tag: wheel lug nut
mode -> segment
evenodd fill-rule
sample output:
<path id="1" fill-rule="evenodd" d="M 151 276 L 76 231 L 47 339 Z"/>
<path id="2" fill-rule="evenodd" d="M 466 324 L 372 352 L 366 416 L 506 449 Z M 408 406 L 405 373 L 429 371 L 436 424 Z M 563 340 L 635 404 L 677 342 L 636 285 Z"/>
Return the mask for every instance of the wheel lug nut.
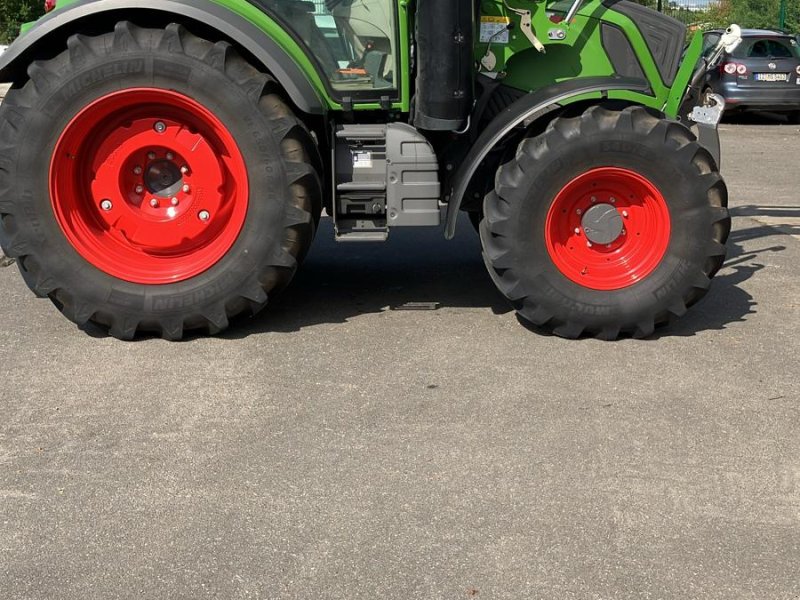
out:
<path id="1" fill-rule="evenodd" d="M 574 229 L 574 233 L 579 235 L 581 231 L 580 228 L 575 227 L 577 228 Z"/>
<path id="2" fill-rule="evenodd" d="M 133 171 L 135 175 L 141 175 L 143 171 L 142 167 L 141 166 L 138 166 L 134 167 Z"/>
<path id="3" fill-rule="evenodd" d="M 185 193 L 189 193 L 190 191 L 190 186 L 187 184 L 185 184 L 184 186 L 183 184 L 182 191 Z"/>
<path id="4" fill-rule="evenodd" d="M 141 194 L 144 190 L 143 186 L 142 185 L 138 185 L 135 187 L 135 191 L 137 194 Z"/>
<path id="5" fill-rule="evenodd" d="M 199 219 L 202 221 L 208 221 L 210 218 L 210 213 L 206 210 L 201 210 L 198 215 Z"/>
<path id="6" fill-rule="evenodd" d="M 593 246 L 592 242 L 587 242 L 587 247 L 592 248 L 590 247 L 594 247 Z"/>
<path id="7" fill-rule="evenodd" d="M 179 200 L 177 197 L 173 197 L 171 200 L 171 205 L 174 206 L 178 206 L 179 202 Z"/>
<path id="8" fill-rule="evenodd" d="M 622 214 L 622 215 L 624 218 L 628 218 L 628 216 L 629 216 L 627 211 L 623 211 Z"/>
<path id="9" fill-rule="evenodd" d="M 165 123 L 162 121 L 158 121 L 154 124 L 154 128 L 157 133 L 162 134 L 166 131 L 167 127 Z"/>
<path id="10" fill-rule="evenodd" d="M 580 215 L 582 214 L 582 210 L 581 209 L 577 209 L 576 213 L 578 214 L 576 215 Z"/>
<path id="11" fill-rule="evenodd" d="M 109 199 L 105 199 L 101 201 L 100 206 L 102 210 L 106 211 L 110 211 L 113 207 L 112 203 Z"/>
<path id="12" fill-rule="evenodd" d="M 597 198 L 593 196 L 591 197 L 591 201 L 593 204 L 597 202 Z"/>
<path id="13" fill-rule="evenodd" d="M 182 166 L 180 170 L 182 174 L 186 175 L 189 171 L 188 167 L 184 165 L 185 166 Z"/>
<path id="14" fill-rule="evenodd" d="M 154 208 L 160 207 L 159 206 L 159 201 L 156 199 L 154 198 L 150 200 L 150 206 Z"/>
<path id="15" fill-rule="evenodd" d="M 616 198 L 612 197 L 610 199 L 611 204 L 616 203 Z"/>
<path id="16" fill-rule="evenodd" d="M 154 160 L 156 157 L 156 153 L 151 151 L 147 155 L 149 160 Z"/>
<path id="17" fill-rule="evenodd" d="M 170 152 L 169 151 L 166 155 L 166 159 L 171 161 L 172 160 L 174 159 L 174 155 Z"/>

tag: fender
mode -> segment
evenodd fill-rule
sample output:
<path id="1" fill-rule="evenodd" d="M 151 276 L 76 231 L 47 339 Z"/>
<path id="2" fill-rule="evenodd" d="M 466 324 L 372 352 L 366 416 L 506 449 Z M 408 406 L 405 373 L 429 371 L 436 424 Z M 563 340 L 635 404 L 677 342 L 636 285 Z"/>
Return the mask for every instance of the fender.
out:
<path id="1" fill-rule="evenodd" d="M 545 87 L 523 97 L 509 106 L 495 118 L 477 139 L 454 176 L 448 203 L 445 236 L 448 240 L 454 238 L 457 216 L 465 194 L 473 178 L 481 163 L 496 145 L 516 128 L 521 125 L 527 126 L 537 118 L 572 98 L 585 94 L 605 93 L 612 90 L 624 90 L 646 94 L 649 88 L 648 83 L 642 79 L 611 77 L 590 77 L 570 80 Z"/>
<path id="2" fill-rule="evenodd" d="M 123 11 L 129 16 L 132 11 L 155 11 L 175 16 L 177 23 L 187 18 L 212 27 L 250 52 L 279 82 L 300 111 L 312 114 L 323 114 L 326 109 L 323 101 L 310 81 L 290 55 L 263 30 L 242 16 L 212 1 L 182 0 L 79 0 L 54 11 L 42 18 L 29 30 L 17 39 L 0 57 L 0 81 L 14 81 L 24 76 L 29 63 L 37 56 L 39 49 L 51 43 L 53 38 L 64 37 L 70 34 L 76 21 L 91 18 L 95 23 L 98 16 Z"/>

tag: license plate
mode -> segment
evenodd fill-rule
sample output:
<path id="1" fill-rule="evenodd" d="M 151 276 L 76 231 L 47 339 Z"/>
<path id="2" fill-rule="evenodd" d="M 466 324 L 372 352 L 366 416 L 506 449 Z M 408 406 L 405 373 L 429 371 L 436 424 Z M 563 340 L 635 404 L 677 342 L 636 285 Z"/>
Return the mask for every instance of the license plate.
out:
<path id="1" fill-rule="evenodd" d="M 755 73 L 753 78 L 757 81 L 768 81 L 772 82 L 781 81 L 788 81 L 788 73 Z"/>

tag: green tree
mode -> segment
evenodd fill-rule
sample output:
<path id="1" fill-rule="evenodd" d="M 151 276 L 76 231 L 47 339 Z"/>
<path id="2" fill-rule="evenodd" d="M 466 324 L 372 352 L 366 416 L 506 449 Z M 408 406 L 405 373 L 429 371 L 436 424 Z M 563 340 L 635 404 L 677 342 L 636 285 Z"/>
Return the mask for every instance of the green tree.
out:
<path id="1" fill-rule="evenodd" d="M 780 0 L 722 0 L 717 4 L 713 4 L 709 12 L 709 21 L 716 26 L 725 26 L 731 23 L 736 23 L 745 28 L 776 28 L 778 24 L 780 4 Z M 791 32 L 800 32 L 800 0 L 786 0 L 786 29 Z"/>
<path id="2" fill-rule="evenodd" d="M 44 4 L 43 0 L 0 0 L 0 44 L 8 44 L 18 35 L 20 24 L 34 20 L 43 14 L 44 10 Z"/>

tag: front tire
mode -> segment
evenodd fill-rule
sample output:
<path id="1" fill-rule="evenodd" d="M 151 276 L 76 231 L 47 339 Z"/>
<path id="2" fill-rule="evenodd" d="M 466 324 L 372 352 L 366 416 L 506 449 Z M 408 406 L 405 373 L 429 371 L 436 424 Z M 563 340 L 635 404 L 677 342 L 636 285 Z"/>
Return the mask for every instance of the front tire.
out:
<path id="1" fill-rule="evenodd" d="M 321 204 L 320 177 L 311 163 L 315 149 L 311 136 L 286 105 L 274 80 L 253 68 L 226 43 L 202 40 L 174 23 L 163 30 L 143 29 L 121 21 L 113 32 L 95 37 L 71 36 L 67 50 L 52 60 L 32 63 L 26 85 L 10 91 L 0 111 L 0 243 L 8 255 L 18 258 L 21 273 L 34 293 L 50 298 L 65 315 L 80 326 L 92 321 L 122 340 L 150 331 L 169 339 L 179 339 L 190 329 L 220 333 L 237 314 L 259 312 L 270 296 L 288 284 L 311 243 Z"/>
<path id="2" fill-rule="evenodd" d="M 514 160 L 500 167 L 495 188 L 484 200 L 485 217 L 480 230 L 486 265 L 500 291 L 510 300 L 523 320 L 569 339 L 587 335 L 614 340 L 620 335 L 650 336 L 656 327 L 682 315 L 707 292 L 710 281 L 725 259 L 725 242 L 730 230 L 726 188 L 712 157 L 683 125 L 657 118 L 639 106 L 617 111 L 595 106 L 575 118 L 556 118 L 541 135 L 522 141 Z"/>

